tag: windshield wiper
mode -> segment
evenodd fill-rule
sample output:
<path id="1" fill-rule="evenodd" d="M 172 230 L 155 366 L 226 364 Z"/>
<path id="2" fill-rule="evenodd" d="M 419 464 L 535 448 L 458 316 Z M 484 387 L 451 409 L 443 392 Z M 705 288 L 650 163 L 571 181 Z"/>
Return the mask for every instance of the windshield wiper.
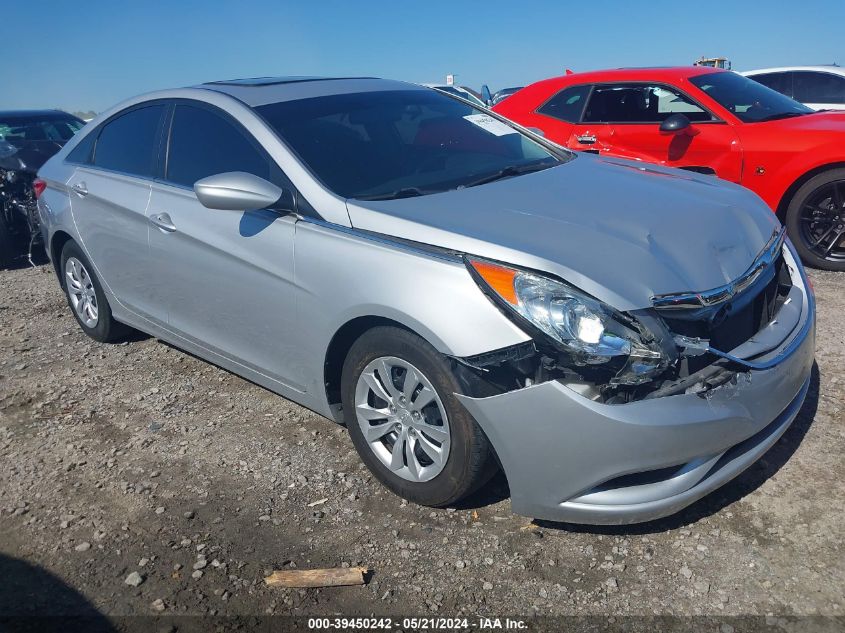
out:
<path id="1" fill-rule="evenodd" d="M 385 200 L 413 197 L 425 195 L 430 192 L 424 191 L 416 187 L 405 187 L 392 192 L 367 196 L 353 196 L 357 199 L 366 201 Z"/>
<path id="2" fill-rule="evenodd" d="M 792 112 L 787 112 L 783 113 L 776 113 L 762 118 L 756 122 L 763 122 L 775 120 L 780 119 L 798 117 L 803 116 L 810 113 Z"/>
<path id="3" fill-rule="evenodd" d="M 463 187 L 472 187 L 492 182 L 498 180 L 548 168 L 555 165 L 544 163 L 532 163 L 524 165 L 509 165 L 498 171 L 463 185 Z"/>

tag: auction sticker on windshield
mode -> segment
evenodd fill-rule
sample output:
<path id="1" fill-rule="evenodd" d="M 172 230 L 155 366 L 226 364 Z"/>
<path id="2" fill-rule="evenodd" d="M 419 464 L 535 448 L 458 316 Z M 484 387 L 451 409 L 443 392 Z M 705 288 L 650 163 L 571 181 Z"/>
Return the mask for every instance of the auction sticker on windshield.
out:
<path id="1" fill-rule="evenodd" d="M 494 118 L 484 114 L 474 114 L 464 116 L 463 118 L 480 127 L 486 131 L 495 135 L 500 136 L 517 133 L 516 130 Z"/>

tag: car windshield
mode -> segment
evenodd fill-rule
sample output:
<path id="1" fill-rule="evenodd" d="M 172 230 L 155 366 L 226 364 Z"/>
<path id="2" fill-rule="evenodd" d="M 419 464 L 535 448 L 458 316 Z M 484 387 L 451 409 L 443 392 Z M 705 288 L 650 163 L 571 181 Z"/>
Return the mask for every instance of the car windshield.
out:
<path id="1" fill-rule="evenodd" d="M 255 108 L 320 181 L 343 198 L 385 199 L 435 193 L 478 184 L 554 166 L 569 158 L 569 154 L 555 153 L 507 124 L 465 103 L 428 89 L 404 90 L 342 94 L 269 104 Z"/>
<path id="2" fill-rule="evenodd" d="M 69 116 L 15 116 L 0 118 L 0 138 L 13 145 L 18 145 L 24 142 L 39 141 L 51 141 L 64 142 L 70 139 L 75 133 L 81 129 L 84 123 Z"/>
<path id="3" fill-rule="evenodd" d="M 749 123 L 761 122 L 810 114 L 813 110 L 794 100 L 746 77 L 730 72 L 705 73 L 689 79 L 692 83 L 744 122 Z"/>

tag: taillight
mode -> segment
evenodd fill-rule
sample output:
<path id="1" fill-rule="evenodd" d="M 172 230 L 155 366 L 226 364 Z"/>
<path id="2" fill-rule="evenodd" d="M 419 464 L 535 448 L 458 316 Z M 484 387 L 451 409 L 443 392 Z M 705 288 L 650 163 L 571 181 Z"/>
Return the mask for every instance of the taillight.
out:
<path id="1" fill-rule="evenodd" d="M 33 188 L 36 199 L 40 198 L 41 195 L 47 187 L 47 183 L 42 179 L 36 178 L 33 182 Z"/>

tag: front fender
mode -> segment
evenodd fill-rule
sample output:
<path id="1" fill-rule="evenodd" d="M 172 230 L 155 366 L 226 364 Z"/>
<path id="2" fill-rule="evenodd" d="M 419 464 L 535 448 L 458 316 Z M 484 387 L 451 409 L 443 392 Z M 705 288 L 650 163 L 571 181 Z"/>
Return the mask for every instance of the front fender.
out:
<path id="1" fill-rule="evenodd" d="M 379 317 L 399 323 L 417 333 L 443 354 L 461 357 L 471 356 L 525 342 L 531 338 L 500 312 L 480 290 L 460 260 L 429 253 L 342 227 L 314 221 L 297 222 L 295 265 L 299 299 L 298 309 L 302 355 L 302 383 L 316 394 L 322 390 L 323 362 L 328 345 L 338 330 L 351 320 L 362 317 Z"/>

